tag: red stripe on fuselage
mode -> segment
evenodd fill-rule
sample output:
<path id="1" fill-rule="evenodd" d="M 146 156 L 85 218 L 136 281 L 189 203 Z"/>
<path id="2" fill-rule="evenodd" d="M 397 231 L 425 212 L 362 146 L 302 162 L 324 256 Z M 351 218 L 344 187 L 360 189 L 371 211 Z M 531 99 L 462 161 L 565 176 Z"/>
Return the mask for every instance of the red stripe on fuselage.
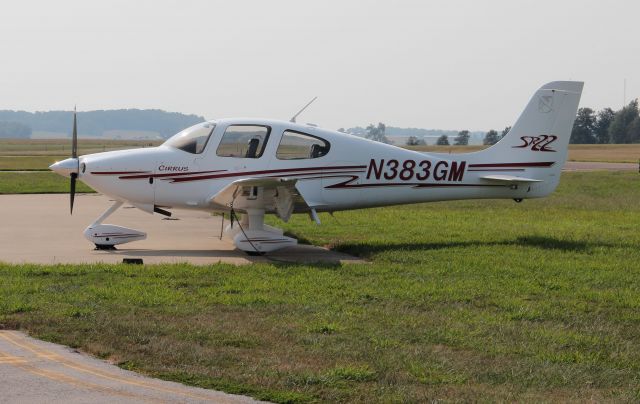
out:
<path id="1" fill-rule="evenodd" d="M 249 171 L 233 173 L 218 174 L 199 176 L 178 178 L 172 179 L 172 182 L 186 182 L 233 177 L 254 175 L 271 174 L 279 173 L 283 174 L 288 173 L 292 173 L 308 171 L 323 171 L 328 170 L 351 169 L 363 169 L 367 167 L 363 165 L 359 165 L 357 166 L 344 166 L 322 167 L 307 167 L 291 169 L 279 169 L 267 170 Z"/>
<path id="2" fill-rule="evenodd" d="M 150 171 L 93 171 L 89 174 L 96 175 L 114 175 L 133 174 L 150 173 Z"/>
<path id="3" fill-rule="evenodd" d="M 484 172 L 488 171 L 497 172 L 504 172 L 523 171 L 527 171 L 523 168 L 487 168 L 485 169 L 470 169 L 467 171 L 472 172 Z"/>
<path id="4" fill-rule="evenodd" d="M 122 176 L 118 179 L 145 179 L 151 177 L 156 178 L 169 177 L 180 176 L 184 176 L 198 174 L 203 174 L 219 172 L 225 172 L 228 170 L 213 170 L 209 171 L 188 172 L 178 173 L 176 172 L 172 173 L 168 173 L 145 175 L 132 175 Z"/>
<path id="5" fill-rule="evenodd" d="M 522 163 L 493 163 L 471 164 L 468 166 L 471 168 L 493 168 L 516 167 L 549 167 L 553 166 L 556 162 L 526 162 Z"/>

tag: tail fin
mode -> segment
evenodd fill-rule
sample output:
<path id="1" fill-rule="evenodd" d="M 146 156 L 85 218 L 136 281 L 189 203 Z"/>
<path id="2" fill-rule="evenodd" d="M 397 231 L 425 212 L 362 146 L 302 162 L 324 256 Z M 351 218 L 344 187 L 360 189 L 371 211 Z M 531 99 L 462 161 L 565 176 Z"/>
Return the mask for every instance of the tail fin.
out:
<path id="1" fill-rule="evenodd" d="M 519 175 L 539 181 L 527 197 L 543 197 L 554 191 L 558 183 L 561 170 L 567 158 L 568 145 L 583 87 L 583 82 L 557 81 L 542 86 L 534 95 L 510 131 L 497 143 L 488 149 L 475 153 L 474 164 L 485 167 L 489 172 L 493 166 L 495 172 L 504 171 L 506 175 L 510 169 L 520 171 Z"/>

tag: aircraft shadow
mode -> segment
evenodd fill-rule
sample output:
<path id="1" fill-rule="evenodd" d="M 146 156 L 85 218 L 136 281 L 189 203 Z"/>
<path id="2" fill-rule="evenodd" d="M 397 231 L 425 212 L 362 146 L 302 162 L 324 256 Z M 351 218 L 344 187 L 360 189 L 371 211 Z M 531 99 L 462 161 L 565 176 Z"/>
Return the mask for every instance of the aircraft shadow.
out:
<path id="1" fill-rule="evenodd" d="M 105 253 L 126 258 L 183 258 L 187 261 L 194 258 L 209 258 L 213 259 L 212 264 L 218 258 L 224 261 L 228 258 L 233 258 L 244 259 L 253 263 L 266 262 L 278 265 L 312 264 L 323 266 L 333 266 L 340 265 L 342 259 L 350 258 L 339 252 L 334 252 L 310 245 L 299 245 L 263 255 L 250 255 L 238 250 L 165 250 L 143 249 L 128 249 L 106 250 Z M 356 257 L 350 257 L 356 259 Z"/>
<path id="2" fill-rule="evenodd" d="M 614 244 L 561 239 L 553 237 L 539 236 L 527 236 L 525 237 L 519 237 L 513 240 L 493 241 L 483 241 L 479 240 L 471 241 L 461 241 L 425 243 L 400 243 L 388 244 L 366 243 L 342 244 L 337 246 L 336 250 L 342 252 L 362 257 L 365 257 L 379 253 L 394 251 L 420 251 L 439 250 L 451 248 L 478 246 L 516 246 L 531 247 L 548 250 L 556 250 L 570 252 L 586 252 L 598 247 L 614 247 Z"/>
<path id="3" fill-rule="evenodd" d="M 555 250 L 569 252 L 586 252 L 599 247 L 614 247 L 614 244 L 584 241 L 570 240 L 544 236 L 524 236 L 512 240 L 492 241 L 485 241 L 479 240 L 424 243 L 392 243 L 388 244 L 372 243 L 351 243 L 341 244 L 335 247 L 332 252 L 309 245 L 302 244 L 292 250 L 287 249 L 262 256 L 250 256 L 238 250 L 170 250 L 138 249 L 122 249 L 107 251 L 107 253 L 124 257 L 158 257 L 197 258 L 241 258 L 253 262 L 268 262 L 284 264 L 311 263 L 334 265 L 339 264 L 340 260 L 346 258 L 333 252 L 348 254 L 355 257 L 367 258 L 377 254 L 395 251 L 421 251 L 440 250 L 452 248 L 478 246 L 517 246 L 530 247 L 548 250 Z"/>

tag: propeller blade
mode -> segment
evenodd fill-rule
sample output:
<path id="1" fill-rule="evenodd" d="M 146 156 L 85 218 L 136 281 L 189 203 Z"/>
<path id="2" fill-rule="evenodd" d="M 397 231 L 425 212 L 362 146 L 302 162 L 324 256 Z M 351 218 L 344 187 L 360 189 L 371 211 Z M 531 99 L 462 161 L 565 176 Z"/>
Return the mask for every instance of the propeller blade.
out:
<path id="1" fill-rule="evenodd" d="M 77 126 L 76 111 L 74 106 L 73 120 L 73 124 L 72 143 L 72 158 L 76 158 L 78 157 L 77 152 Z"/>
<path id="2" fill-rule="evenodd" d="M 73 211 L 75 195 L 76 185 L 76 181 L 78 176 L 79 168 L 79 163 L 77 149 L 77 116 L 76 109 L 74 106 L 73 121 L 72 144 L 72 155 L 71 157 L 75 159 L 78 164 L 76 171 L 70 174 L 70 214 L 72 215 Z"/>
<path id="3" fill-rule="evenodd" d="M 78 174 L 76 173 L 71 173 L 70 178 L 70 214 L 74 213 L 73 212 L 74 202 L 75 197 L 76 181 Z"/>

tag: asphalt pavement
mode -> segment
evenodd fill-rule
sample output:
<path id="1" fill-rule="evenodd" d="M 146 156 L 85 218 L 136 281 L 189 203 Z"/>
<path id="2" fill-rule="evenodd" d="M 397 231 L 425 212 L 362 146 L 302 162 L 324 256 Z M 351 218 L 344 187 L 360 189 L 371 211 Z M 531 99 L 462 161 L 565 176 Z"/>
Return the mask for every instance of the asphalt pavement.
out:
<path id="1" fill-rule="evenodd" d="M 205 212 L 174 210 L 170 221 L 158 214 L 152 215 L 135 208 L 121 208 L 108 218 L 105 223 L 121 225 L 146 232 L 148 239 L 120 245 L 116 251 L 96 251 L 93 244 L 84 238 L 83 230 L 112 204 L 107 197 L 97 194 L 76 195 L 73 215 L 69 215 L 69 196 L 65 194 L 33 194 L 29 195 L 0 195 L 2 214 L 0 221 L 0 262 L 53 264 L 62 263 L 119 263 L 125 258 L 142 258 L 145 264 L 174 263 L 210 264 L 221 262 L 237 264 L 247 264 L 255 262 L 322 262 L 327 263 L 364 262 L 356 257 L 311 245 L 299 245 L 270 253 L 265 256 L 252 257 L 234 247 L 232 242 L 224 237 L 220 241 L 221 218 Z"/>
<path id="2" fill-rule="evenodd" d="M 38 340 L 16 331 L 0 331 L 0 402 L 17 404 L 24 403 L 63 403 L 67 404 L 82 403 L 225 403 L 256 403 L 252 398 L 210 390 L 185 386 L 181 384 L 146 377 L 81 353 L 70 348 Z"/>

